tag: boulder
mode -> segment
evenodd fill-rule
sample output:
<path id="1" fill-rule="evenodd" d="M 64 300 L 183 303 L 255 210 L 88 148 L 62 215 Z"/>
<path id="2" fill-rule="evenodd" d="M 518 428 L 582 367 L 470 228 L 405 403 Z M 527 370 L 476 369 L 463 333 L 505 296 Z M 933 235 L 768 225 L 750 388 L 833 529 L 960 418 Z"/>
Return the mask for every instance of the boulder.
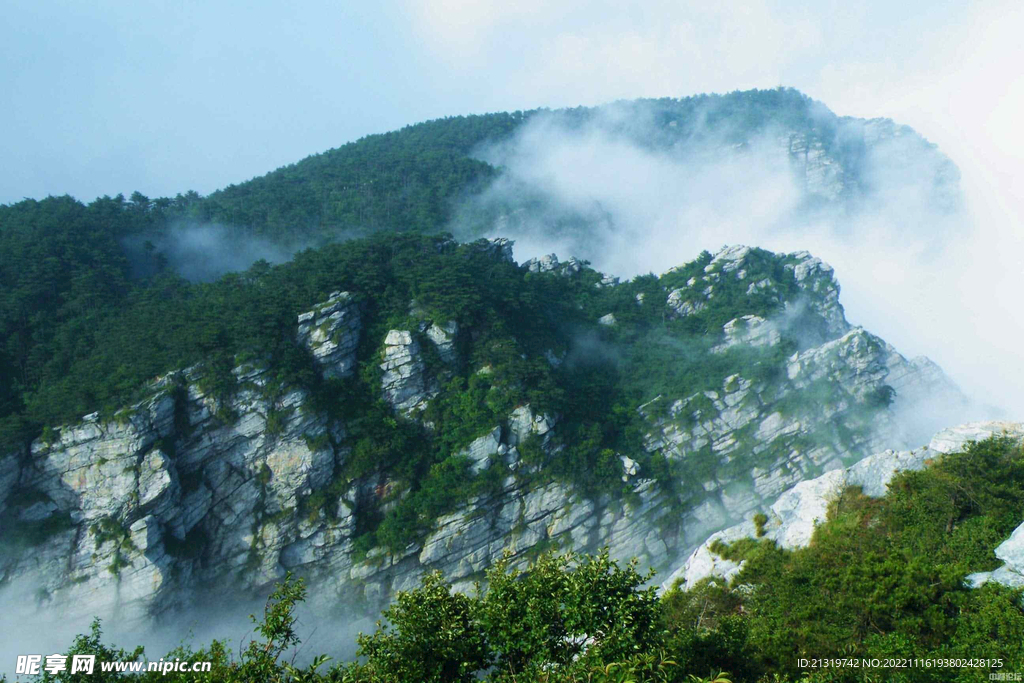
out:
<path id="1" fill-rule="evenodd" d="M 467 457 L 471 460 L 473 473 L 477 474 L 488 468 L 493 460 L 494 456 L 498 455 L 501 444 L 501 430 L 498 426 L 488 433 L 476 439 L 458 454 Z"/>
<path id="2" fill-rule="evenodd" d="M 989 581 L 999 583 L 1012 588 L 1024 588 L 1024 522 L 1012 532 L 1010 537 L 995 549 L 995 554 L 998 559 L 1004 562 L 1002 566 L 991 572 L 982 572 L 974 573 L 966 577 L 966 582 L 972 587 L 978 587 Z"/>

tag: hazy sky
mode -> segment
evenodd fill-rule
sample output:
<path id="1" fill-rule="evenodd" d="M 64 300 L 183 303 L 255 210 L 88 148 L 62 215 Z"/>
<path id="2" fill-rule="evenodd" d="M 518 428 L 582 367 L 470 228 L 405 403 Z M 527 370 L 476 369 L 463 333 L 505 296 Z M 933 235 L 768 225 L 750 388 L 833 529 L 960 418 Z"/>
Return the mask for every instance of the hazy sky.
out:
<path id="1" fill-rule="evenodd" d="M 377 2 L 176 0 L 61 2 L 46 0 L 6 0 L 0 32 L 0 89 L 6 96 L 0 111 L 0 203 L 67 192 L 81 199 L 136 190 L 153 197 L 194 189 L 204 194 L 362 136 L 445 115 L 584 104 L 642 96 L 674 96 L 786 84 L 822 100 L 840 114 L 889 115 L 910 123 L 941 142 L 958 135 L 964 123 L 1010 123 L 993 110 L 1020 64 L 1020 13 L 1010 22 L 1006 12 L 1020 3 L 914 2 L 679 2 L 437 0 Z"/>

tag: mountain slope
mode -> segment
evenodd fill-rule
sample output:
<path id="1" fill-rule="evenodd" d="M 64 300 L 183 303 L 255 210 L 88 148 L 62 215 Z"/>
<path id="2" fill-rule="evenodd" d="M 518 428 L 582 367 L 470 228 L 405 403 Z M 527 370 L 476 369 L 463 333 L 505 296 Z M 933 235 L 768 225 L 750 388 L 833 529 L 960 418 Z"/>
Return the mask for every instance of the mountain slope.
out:
<path id="1" fill-rule="evenodd" d="M 245 326 L 283 326 L 274 296 L 225 306 L 232 286 L 222 284 L 212 303 L 208 289 L 190 286 L 174 277 L 174 267 L 210 260 L 213 275 L 238 266 L 239 253 L 280 261 L 301 247 L 361 234 L 407 232 L 437 233 L 457 227 L 463 241 L 495 232 L 502 224 L 509 228 L 526 216 L 547 217 L 546 199 L 527 194 L 517 199 L 487 193 L 488 188 L 515 175 L 482 160 L 481 151 L 513 141 L 531 122 L 545 121 L 567 131 L 595 128 L 633 145 L 685 161 L 696 155 L 724 155 L 767 139 L 778 146 L 807 203 L 824 203 L 841 212 L 888 190 L 893 175 L 912 180 L 935 205 L 955 202 L 957 173 L 951 162 L 912 131 L 888 121 L 840 118 L 797 91 L 783 89 L 620 103 L 602 107 L 450 118 L 421 124 L 340 147 L 206 197 L 189 192 L 173 198 L 105 197 L 86 205 L 64 196 L 0 207 L 0 399 L 0 450 L 24 445 L 43 431 L 92 411 L 128 401 L 137 386 L 156 375 L 194 362 L 224 345 L 228 336 L 250 334 Z M 558 211 L 544 233 L 570 229 L 586 243 L 599 244 L 590 212 Z M 234 319 L 232 332 L 201 323 L 219 315 Z M 891 176 L 871 174 L 872 160 L 882 157 Z M 289 303 L 290 311 L 315 303 L 306 295 Z M 142 335 L 145 353 L 133 353 L 132 344 Z M 110 349 L 107 360 L 97 359 L 97 347 Z M 184 241 L 191 246 L 181 254 L 173 249 Z"/>
<path id="2" fill-rule="evenodd" d="M 434 231 L 451 223 L 462 200 L 481 191 L 504 171 L 486 160 L 486 150 L 506 144 L 531 123 L 539 120 L 571 132 L 597 127 L 612 136 L 647 149 L 667 152 L 679 159 L 695 159 L 713 149 L 722 151 L 751 145 L 769 137 L 784 150 L 809 197 L 827 201 L 853 201 L 881 190 L 878 183 L 886 181 L 871 174 L 872 156 L 884 155 L 898 166 L 892 173 L 908 173 L 925 185 L 933 184 L 938 203 L 956 203 L 958 173 L 954 165 L 912 130 L 884 119 L 866 120 L 835 116 L 827 107 L 792 89 L 781 89 L 688 97 L 625 101 L 597 107 L 505 113 L 443 119 L 409 126 L 399 131 L 367 137 L 209 195 L 189 209 L 192 217 L 236 226 L 251 235 L 268 235 L 287 240 L 308 233 L 330 236 L 345 230 L 397 230 Z M 496 216 L 476 217 L 477 222 L 493 220 Z"/>
<path id="3" fill-rule="evenodd" d="M 152 319 L 176 327 L 180 309 L 207 320 L 197 334 L 215 341 L 195 365 L 171 372 L 143 388 L 144 400 L 50 431 L 0 462 L 0 518 L 6 581 L 40 590 L 59 609 L 142 617 L 196 600 L 204 589 L 256 591 L 293 569 L 312 579 L 326 602 L 355 603 L 371 611 L 434 568 L 465 586 L 509 549 L 518 565 L 554 547 L 590 550 L 609 545 L 613 558 L 640 557 L 644 565 L 665 568 L 715 530 L 765 506 L 791 484 L 890 446 L 916 446 L 922 435 L 904 432 L 896 411 L 925 395 L 961 400 L 955 389 L 928 363 L 907 361 L 882 340 L 845 322 L 831 268 L 807 253 L 780 255 L 744 247 L 727 248 L 664 274 L 619 284 L 576 261 L 551 258 L 515 265 L 506 240 L 459 245 L 445 238 L 407 236 L 357 241 L 302 255 L 293 263 L 250 271 L 198 290 L 194 299 L 147 301 Z M 168 327 L 114 335 L 89 365 L 146 359 L 167 340 Z"/>

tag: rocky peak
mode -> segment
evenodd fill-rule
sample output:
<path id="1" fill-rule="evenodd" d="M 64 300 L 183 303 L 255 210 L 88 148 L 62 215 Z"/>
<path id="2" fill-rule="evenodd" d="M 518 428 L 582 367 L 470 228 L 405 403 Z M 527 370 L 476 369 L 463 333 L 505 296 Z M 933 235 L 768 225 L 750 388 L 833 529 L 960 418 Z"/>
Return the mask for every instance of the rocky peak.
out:
<path id="1" fill-rule="evenodd" d="M 828 334 L 834 336 L 844 334 L 849 328 L 843 307 L 839 302 L 840 287 L 834 276 L 834 268 L 805 250 L 787 255 L 786 269 L 791 270 L 798 287 L 805 294 L 811 308 L 826 321 Z"/>
<path id="2" fill-rule="evenodd" d="M 500 237 L 482 240 L 477 243 L 483 251 L 491 255 L 498 260 L 508 263 L 514 263 L 513 250 L 515 241 L 507 238 Z"/>
<path id="3" fill-rule="evenodd" d="M 536 273 L 555 272 L 566 276 L 578 273 L 583 268 L 583 262 L 572 256 L 564 262 L 560 262 L 556 254 L 549 254 L 540 257 L 531 259 L 523 263 L 521 267 L 526 269 L 530 272 Z"/>
<path id="4" fill-rule="evenodd" d="M 747 258 L 751 252 L 751 248 L 743 245 L 727 245 L 714 254 L 711 262 L 704 269 L 704 273 L 709 274 L 718 271 L 729 273 L 741 270 Z"/>
<path id="5" fill-rule="evenodd" d="M 779 320 L 767 321 L 780 332 L 788 324 L 787 320 L 797 320 L 809 312 L 821 319 L 821 334 L 817 337 L 818 342 L 836 338 L 846 333 L 850 328 L 839 300 L 840 289 L 830 265 L 806 252 L 777 255 L 743 245 L 726 245 L 716 252 L 702 270 L 687 280 L 684 287 L 677 287 L 668 293 L 667 304 L 674 317 L 684 318 L 707 311 L 724 287 L 736 287 L 737 281 L 741 281 L 747 297 L 759 298 L 775 304 L 783 304 L 784 314 Z M 777 279 L 773 262 L 782 264 L 785 271 L 792 274 L 792 283 Z M 730 322 L 734 333 L 742 324 L 742 316 Z M 768 327 L 761 327 L 761 331 L 767 334 Z M 752 320 L 756 328 L 762 325 Z M 730 332 L 726 330 L 727 344 Z"/>

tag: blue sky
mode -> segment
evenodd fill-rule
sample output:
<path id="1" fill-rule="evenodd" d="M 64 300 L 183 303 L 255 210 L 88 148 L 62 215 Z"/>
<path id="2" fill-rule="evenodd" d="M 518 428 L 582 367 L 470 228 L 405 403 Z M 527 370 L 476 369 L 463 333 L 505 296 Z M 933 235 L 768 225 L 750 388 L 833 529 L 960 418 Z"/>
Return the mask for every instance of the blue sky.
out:
<path id="1" fill-rule="evenodd" d="M 154 197 L 194 189 L 204 194 L 365 135 L 444 115 L 596 103 L 642 96 L 674 96 L 784 84 L 802 89 L 842 114 L 901 116 L 933 136 L 948 124 L 948 112 L 925 113 L 943 99 L 927 91 L 936 78 L 949 79 L 979 24 L 1004 22 L 1010 3 L 725 1 L 717 3 L 662 2 L 441 0 L 364 2 L 183 0 L 56 2 L 49 0 L 7 0 L 0 30 L 0 90 L 7 96 L 0 112 L 1 203 L 66 192 L 82 199 L 137 190 Z"/>

